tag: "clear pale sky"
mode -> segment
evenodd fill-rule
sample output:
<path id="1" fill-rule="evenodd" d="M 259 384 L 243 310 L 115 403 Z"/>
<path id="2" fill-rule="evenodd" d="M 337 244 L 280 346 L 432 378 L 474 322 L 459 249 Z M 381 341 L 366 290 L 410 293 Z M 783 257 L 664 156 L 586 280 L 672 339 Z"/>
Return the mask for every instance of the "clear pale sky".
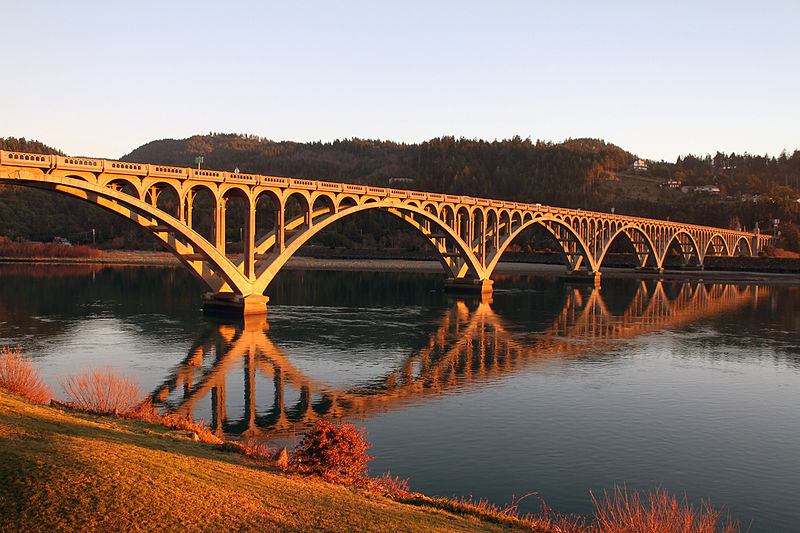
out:
<path id="1" fill-rule="evenodd" d="M 800 6 L 798 1 L 469 2 L 333 2 L 174 2 L 49 2 L 0 0 L 0 36 L 4 50 L 0 84 L 0 135 L 37 139 L 71 154 L 116 158 L 151 140 L 215 132 L 249 133 L 276 140 L 312 141 L 356 137 L 414 143 L 445 135 L 492 140 L 516 136 L 559 142 L 570 137 L 599 137 L 649 159 L 674 161 L 679 155 L 730 152 L 774 155 L 800 148 Z"/>

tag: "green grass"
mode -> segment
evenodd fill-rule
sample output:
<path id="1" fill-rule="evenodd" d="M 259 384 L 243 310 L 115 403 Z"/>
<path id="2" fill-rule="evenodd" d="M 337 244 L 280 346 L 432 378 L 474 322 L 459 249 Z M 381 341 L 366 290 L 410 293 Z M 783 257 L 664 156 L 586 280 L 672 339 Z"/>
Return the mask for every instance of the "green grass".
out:
<path id="1" fill-rule="evenodd" d="M 403 504 L 376 494 L 281 472 L 240 454 L 219 452 L 211 445 L 192 441 L 188 435 L 149 423 L 66 412 L 28 402 L 0 390 L 0 531 L 126 531 L 130 530 L 153 531 L 350 531 L 401 532 L 511 531 L 509 524 L 501 525 L 424 506 Z"/>

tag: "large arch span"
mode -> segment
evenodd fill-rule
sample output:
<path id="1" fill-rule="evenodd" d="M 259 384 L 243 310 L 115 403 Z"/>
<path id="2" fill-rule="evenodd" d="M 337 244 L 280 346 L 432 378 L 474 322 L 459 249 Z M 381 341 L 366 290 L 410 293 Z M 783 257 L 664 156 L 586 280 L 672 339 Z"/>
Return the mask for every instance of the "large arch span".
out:
<path id="1" fill-rule="evenodd" d="M 228 308 L 245 314 L 265 312 L 268 299 L 264 294 L 275 275 L 306 242 L 325 227 L 353 214 L 377 208 L 396 216 L 421 233 L 437 253 L 451 288 L 491 292 L 491 277 L 504 252 L 522 232 L 538 223 L 552 236 L 560 250 L 568 273 L 596 280 L 611 244 L 618 238 L 628 240 L 635 250 L 638 268 L 662 269 L 669 250 L 677 251 L 685 265 L 702 266 L 706 255 L 758 254 L 772 238 L 760 234 L 665 221 L 507 201 L 359 185 L 113 161 L 0 151 L 0 182 L 54 191 L 99 205 L 145 228 L 208 287 L 207 308 Z M 229 200 L 244 203 L 243 253 L 232 255 L 226 249 L 226 211 Z M 201 193 L 211 199 L 211 233 L 205 236 L 196 228 L 195 199 Z M 273 214 L 266 229 L 258 213 L 265 206 Z"/>

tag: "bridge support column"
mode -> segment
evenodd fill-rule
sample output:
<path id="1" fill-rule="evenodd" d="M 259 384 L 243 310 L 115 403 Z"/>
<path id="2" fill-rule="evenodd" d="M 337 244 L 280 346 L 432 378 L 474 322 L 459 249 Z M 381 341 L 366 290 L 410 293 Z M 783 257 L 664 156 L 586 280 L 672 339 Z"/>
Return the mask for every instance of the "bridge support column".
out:
<path id="1" fill-rule="evenodd" d="M 454 278 L 453 278 L 448 278 L 445 282 L 445 292 L 458 293 L 491 294 L 493 291 L 493 280 L 489 279 Z"/>
<path id="2" fill-rule="evenodd" d="M 237 315 L 242 316 L 260 314 L 266 314 L 269 297 L 261 295 L 250 295 L 246 296 L 236 295 L 232 293 L 206 293 L 203 298 L 203 312 L 210 314 Z"/>

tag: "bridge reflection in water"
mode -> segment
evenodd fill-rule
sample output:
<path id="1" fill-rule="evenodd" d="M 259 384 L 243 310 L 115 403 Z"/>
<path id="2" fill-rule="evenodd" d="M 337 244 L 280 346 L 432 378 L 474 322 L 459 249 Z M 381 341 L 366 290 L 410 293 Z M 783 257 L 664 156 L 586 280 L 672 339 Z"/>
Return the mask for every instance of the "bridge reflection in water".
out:
<path id="1" fill-rule="evenodd" d="M 411 353 L 397 368 L 368 383 L 348 388 L 331 386 L 313 379 L 296 367 L 283 351 L 269 339 L 266 315 L 256 315 L 236 324 L 210 324 L 179 366 L 151 395 L 155 403 L 190 418 L 206 402 L 211 402 L 211 423 L 213 431 L 252 438 L 286 436 L 302 433 L 318 420 L 346 421 L 384 412 L 427 396 L 437 395 L 506 375 L 530 365 L 547 364 L 597 351 L 599 344 L 608 345 L 665 327 L 676 327 L 756 303 L 768 292 L 755 286 L 701 283 L 665 284 L 659 281 L 641 281 L 623 313 L 610 312 L 598 288 L 575 289 L 569 292 L 563 307 L 549 327 L 531 334 L 514 333 L 492 309 L 490 298 L 479 302 L 458 300 L 444 314 L 424 347 Z M 229 373 L 243 368 L 244 412 L 240 419 L 232 419 L 227 411 L 226 384 Z M 272 405 L 266 409 L 256 410 L 256 373 L 272 381 Z"/>

